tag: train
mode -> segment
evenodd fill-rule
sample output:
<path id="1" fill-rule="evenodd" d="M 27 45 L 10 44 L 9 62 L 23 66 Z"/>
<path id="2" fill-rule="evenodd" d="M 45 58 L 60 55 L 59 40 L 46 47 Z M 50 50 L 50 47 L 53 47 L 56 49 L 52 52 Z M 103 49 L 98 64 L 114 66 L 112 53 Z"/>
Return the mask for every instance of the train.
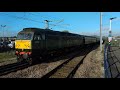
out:
<path id="1" fill-rule="evenodd" d="M 92 44 L 99 43 L 99 38 L 97 37 L 81 35 L 72 33 L 57 31 L 52 30 L 50 29 L 34 28 L 23 28 L 23 30 L 19 32 L 15 41 L 15 54 L 17 58 L 18 63 L 19 62 L 23 61 L 27 61 L 30 64 L 32 64 L 34 59 L 33 58 L 37 56 L 41 57 L 49 54 L 55 53 L 61 50 L 68 49 L 74 47 L 83 47 L 81 46 Z"/>

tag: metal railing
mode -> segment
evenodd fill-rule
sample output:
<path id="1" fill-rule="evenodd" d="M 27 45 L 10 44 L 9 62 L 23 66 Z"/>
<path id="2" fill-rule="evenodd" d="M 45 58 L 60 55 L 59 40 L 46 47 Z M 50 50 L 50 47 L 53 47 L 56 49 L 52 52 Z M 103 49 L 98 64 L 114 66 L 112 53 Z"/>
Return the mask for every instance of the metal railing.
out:
<path id="1" fill-rule="evenodd" d="M 104 77 L 107 78 L 111 78 L 110 67 L 109 69 L 108 56 L 108 52 L 110 49 L 110 45 L 106 44 L 104 48 L 104 74 L 105 72 Z"/>

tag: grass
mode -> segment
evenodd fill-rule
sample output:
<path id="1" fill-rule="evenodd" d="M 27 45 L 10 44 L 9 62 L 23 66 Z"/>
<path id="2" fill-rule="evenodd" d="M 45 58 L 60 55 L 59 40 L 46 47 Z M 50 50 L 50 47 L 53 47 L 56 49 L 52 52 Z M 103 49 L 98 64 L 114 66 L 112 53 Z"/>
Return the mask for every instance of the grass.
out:
<path id="1" fill-rule="evenodd" d="M 8 59 L 15 58 L 16 57 L 15 52 L 16 51 L 8 51 L 10 52 L 6 52 L 0 53 L 0 62 L 7 61 Z"/>
<path id="2" fill-rule="evenodd" d="M 114 39 L 111 43 L 111 46 L 120 46 L 120 41 L 114 41 Z"/>
<path id="3" fill-rule="evenodd" d="M 113 40 L 110 42 L 111 46 L 118 46 L 116 47 L 120 46 L 120 40 L 114 41 L 116 40 Z M 109 44 L 109 42 L 107 41 L 105 41 L 105 44 Z"/>

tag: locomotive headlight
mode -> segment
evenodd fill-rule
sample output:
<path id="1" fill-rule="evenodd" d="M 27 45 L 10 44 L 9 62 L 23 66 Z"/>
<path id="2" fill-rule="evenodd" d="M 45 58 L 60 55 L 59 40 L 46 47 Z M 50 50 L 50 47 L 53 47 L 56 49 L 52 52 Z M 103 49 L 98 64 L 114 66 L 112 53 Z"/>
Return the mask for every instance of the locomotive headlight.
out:
<path id="1" fill-rule="evenodd" d="M 24 55 L 23 53 L 23 58 L 26 59 L 28 58 L 28 54 L 26 52 Z"/>

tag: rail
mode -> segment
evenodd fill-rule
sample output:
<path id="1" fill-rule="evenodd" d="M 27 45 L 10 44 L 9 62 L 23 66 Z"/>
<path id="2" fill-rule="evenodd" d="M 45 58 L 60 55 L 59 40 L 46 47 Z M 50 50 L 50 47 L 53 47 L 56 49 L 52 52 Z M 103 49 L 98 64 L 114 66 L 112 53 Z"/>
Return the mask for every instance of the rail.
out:
<path id="1" fill-rule="evenodd" d="M 0 76 L 5 75 L 12 72 L 22 69 L 26 68 L 27 66 L 28 68 L 28 63 L 20 62 L 22 63 L 14 63 L 3 66 L 0 66 Z"/>
<path id="2" fill-rule="evenodd" d="M 79 67 L 83 62 L 83 61 L 86 56 L 93 48 L 94 47 L 89 47 L 91 46 L 87 47 L 87 49 L 82 49 L 82 50 L 78 52 L 66 61 L 61 64 L 54 69 L 43 76 L 42 78 L 73 78 L 75 73 Z M 80 54 L 80 59 L 74 59 L 79 56 Z"/>

